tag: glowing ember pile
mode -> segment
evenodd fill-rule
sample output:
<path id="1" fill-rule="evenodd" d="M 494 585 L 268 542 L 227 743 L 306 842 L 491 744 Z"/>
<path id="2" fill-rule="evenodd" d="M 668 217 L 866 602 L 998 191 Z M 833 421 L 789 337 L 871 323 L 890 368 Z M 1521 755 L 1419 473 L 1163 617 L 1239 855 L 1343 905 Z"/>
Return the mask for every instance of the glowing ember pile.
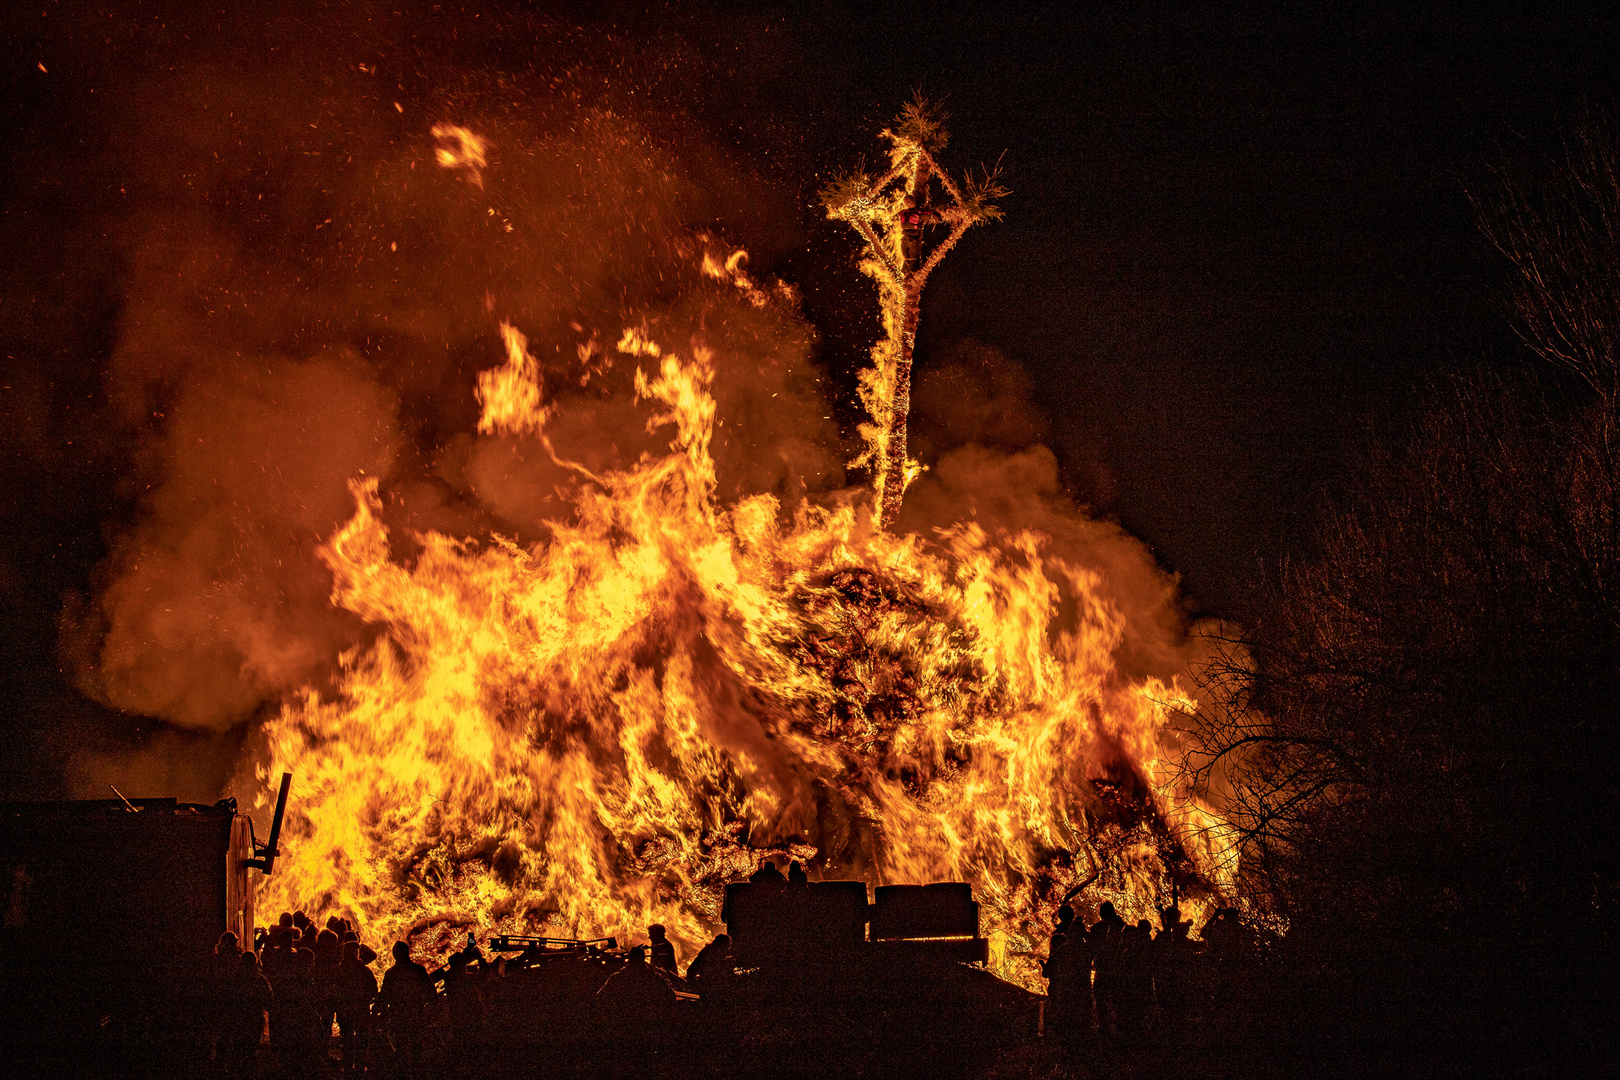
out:
<path id="1" fill-rule="evenodd" d="M 1115 663 L 1127 626 L 1096 571 L 1048 555 L 1037 534 L 992 535 L 970 522 L 925 539 L 876 529 L 864 504 L 784 508 L 772 494 L 721 505 L 710 444 L 716 420 L 714 357 L 701 341 L 657 342 L 644 326 L 626 330 L 616 348 L 621 362 L 641 365 L 634 385 L 650 427 L 670 433 L 669 452 L 611 472 L 563 461 L 547 439 L 547 391 L 522 333 L 504 326 L 507 361 L 479 377 L 480 431 L 534 439 L 579 481 L 538 544 L 419 535 L 409 561 L 392 551 L 375 480 L 355 481 L 356 512 L 320 553 L 335 577 L 334 600 L 378 630 L 372 643 L 349 653 L 335 694 L 307 693 L 268 725 L 270 751 L 260 776 L 296 775 L 280 863 L 262 887 L 261 909 L 349 914 L 378 942 L 409 935 L 421 954 L 438 952 L 461 930 L 637 936 L 649 922 L 665 923 L 686 957 L 717 931 L 721 890 L 774 854 L 804 859 L 812 876 L 884 882 L 973 882 L 1000 974 L 1030 984 L 1055 905 L 1079 885 L 1077 907 L 1112 899 L 1128 918 L 1152 915 L 1179 890 L 1184 908 L 1198 910 L 1223 866 L 1218 822 L 1169 787 L 1172 716 L 1190 703 L 1174 684 L 1122 675 Z M 711 257 L 704 267 L 761 305 L 785 302 Z M 457 133 L 457 167 L 471 145 Z"/>

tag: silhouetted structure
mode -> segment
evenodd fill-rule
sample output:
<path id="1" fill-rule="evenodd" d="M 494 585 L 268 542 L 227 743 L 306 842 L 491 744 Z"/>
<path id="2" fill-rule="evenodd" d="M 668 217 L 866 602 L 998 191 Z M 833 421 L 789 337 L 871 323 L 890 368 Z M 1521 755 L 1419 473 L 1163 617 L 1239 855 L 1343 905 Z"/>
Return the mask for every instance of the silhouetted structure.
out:
<path id="1" fill-rule="evenodd" d="M 810 1055 L 798 1068 L 837 1073 L 863 1061 L 883 1060 L 893 1069 L 908 1061 L 970 1070 L 1012 1039 L 1034 1035 L 1037 998 L 978 967 L 988 958 L 988 942 L 978 935 L 978 906 L 967 883 L 880 886 L 868 903 L 866 884 L 856 881 L 823 881 L 783 886 L 768 881 L 728 885 L 723 910 L 730 939 L 730 967 L 734 969 L 725 997 L 724 1021 L 749 1034 L 733 1067 L 744 1074 L 774 1069 L 777 1054 Z M 804 1032 L 816 1032 L 818 1041 L 808 1046 Z M 707 976 L 700 972 L 698 993 Z"/>
<path id="2" fill-rule="evenodd" d="M 244 900 L 230 880 L 232 866 L 253 855 L 249 832 L 230 799 L 211 806 L 180 803 L 174 799 L 119 799 L 0 805 L 0 900 L 5 916 L 0 926 L 0 1056 L 20 1072 L 65 1053 L 88 1063 L 141 1046 L 154 1055 L 184 1044 L 201 1054 L 213 1040 L 211 1026 L 220 1016 L 211 963 L 230 959 L 221 936 L 230 929 L 238 945 L 252 924 L 227 905 Z"/>

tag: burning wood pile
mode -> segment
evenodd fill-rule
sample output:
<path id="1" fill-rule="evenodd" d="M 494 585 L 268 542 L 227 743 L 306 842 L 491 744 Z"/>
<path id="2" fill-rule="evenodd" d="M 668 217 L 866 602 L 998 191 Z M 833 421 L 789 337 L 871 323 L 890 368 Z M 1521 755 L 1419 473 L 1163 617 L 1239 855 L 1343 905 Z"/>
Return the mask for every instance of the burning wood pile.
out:
<path id="1" fill-rule="evenodd" d="M 262 905 L 342 915 L 429 958 L 444 956 L 467 931 L 575 938 L 661 924 L 687 953 L 719 931 L 730 885 L 775 857 L 805 861 L 816 890 L 839 878 L 887 887 L 934 881 L 970 882 L 979 906 L 971 950 L 1002 978 L 1033 987 L 1053 916 L 1063 899 L 1109 900 L 1134 919 L 1179 893 L 1191 911 L 1211 903 L 1232 874 L 1220 819 L 1176 783 L 1177 718 L 1194 709 L 1185 672 L 1197 649 L 1185 640 L 1156 644 L 1167 585 L 1154 569 L 1140 597 L 1096 557 L 1108 529 L 1050 501 L 1032 526 L 986 526 L 964 507 L 951 524 L 924 534 L 888 529 L 912 468 L 904 440 L 906 369 L 921 282 L 970 224 L 995 217 L 996 180 L 957 186 L 932 160 L 944 136 L 914 109 L 894 129 L 890 175 L 848 180 L 827 207 L 858 228 L 893 324 L 862 387 L 876 422 L 875 489 L 789 499 L 779 492 L 722 491 L 715 451 L 726 436 L 726 358 L 708 333 L 648 314 L 604 331 L 575 321 L 577 364 L 558 347 L 540 354 L 517 321 L 500 322 L 504 357 L 478 376 L 478 438 L 541 465 L 553 488 L 533 541 L 389 526 L 388 487 L 372 474 L 352 478 L 353 514 L 318 550 L 332 578 L 332 602 L 368 626 L 329 689 L 298 694 L 266 725 L 261 777 L 295 771 L 301 786 Z M 713 312 L 741 303 L 762 319 L 797 317 L 793 288 L 748 276 L 743 255 L 701 235 L 681 247 L 680 302 Z M 569 393 L 603 384 L 592 408 L 639 416 L 655 447 L 632 460 L 593 449 Z M 499 157 L 473 126 L 437 125 L 437 162 L 486 194 L 497 188 Z M 948 202 L 928 207 L 930 178 L 941 181 Z M 950 233 L 930 249 L 921 236 L 931 222 Z"/>

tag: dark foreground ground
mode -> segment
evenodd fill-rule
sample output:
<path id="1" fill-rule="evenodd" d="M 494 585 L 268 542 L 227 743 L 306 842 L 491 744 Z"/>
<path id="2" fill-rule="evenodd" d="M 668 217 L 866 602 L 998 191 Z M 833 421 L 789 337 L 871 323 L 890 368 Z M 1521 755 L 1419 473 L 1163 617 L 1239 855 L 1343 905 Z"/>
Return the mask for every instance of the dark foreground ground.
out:
<path id="1" fill-rule="evenodd" d="M 1179 1009 L 1151 1008 L 1141 1026 L 1099 1033 L 1094 1014 L 1066 1025 L 1047 1022 L 1042 1001 L 967 967 L 798 973 L 749 982 L 727 1003 L 685 1001 L 658 1022 L 604 1013 L 593 1004 L 569 1000 L 515 981 L 494 997 L 480 1032 L 454 1031 L 442 1023 L 426 1034 L 414 1068 L 397 1058 L 382 1032 L 373 1033 L 364 1076 L 431 1080 L 618 1077 L 708 1078 L 923 1077 L 1035 1080 L 1154 1077 L 1572 1077 L 1620 1075 L 1616 968 L 1604 950 L 1556 959 L 1534 953 L 1415 959 L 1275 958 L 1196 990 Z M 87 1015 L 58 987 L 19 987 L 12 977 L 6 1000 L 0 1076 L 253 1077 L 344 1077 L 336 1041 L 314 1066 L 296 1067 L 277 1046 L 261 1046 L 239 1074 L 227 1069 L 208 1045 L 205 1001 L 126 1001 L 126 1015 Z"/>
<path id="2" fill-rule="evenodd" d="M 1534 958 L 1473 958 L 1463 961 L 1326 963 L 1257 973 L 1242 993 L 1217 1004 L 1208 1015 L 1166 1024 L 1144 1036 L 1103 1043 L 1092 1032 L 1066 1046 L 1050 1037 L 1010 1051 L 984 1075 L 1000 1080 L 1044 1078 L 1228 1077 L 1249 1080 L 1291 1077 L 1575 1077 L 1620 1075 L 1615 966 L 1596 957 L 1554 963 Z"/>

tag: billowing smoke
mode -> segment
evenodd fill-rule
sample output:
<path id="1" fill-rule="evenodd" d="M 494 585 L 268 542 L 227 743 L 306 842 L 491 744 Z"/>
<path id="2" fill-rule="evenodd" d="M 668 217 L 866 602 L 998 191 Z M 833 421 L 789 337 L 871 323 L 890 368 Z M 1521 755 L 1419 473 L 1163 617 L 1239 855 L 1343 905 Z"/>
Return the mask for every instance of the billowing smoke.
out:
<path id="1" fill-rule="evenodd" d="M 842 461 L 809 326 L 786 304 L 756 305 L 726 222 L 749 219 L 772 201 L 755 178 L 730 168 L 689 122 L 637 103 L 638 80 L 619 69 L 624 46 L 577 30 L 531 25 L 533 51 L 520 76 L 413 56 L 402 42 L 313 46 L 301 34 L 295 61 L 233 42 L 176 69 L 155 72 L 125 96 L 135 104 L 114 135 L 124 214 L 120 314 L 106 374 L 107 416 L 134 515 L 115 524 L 93 598 L 68 603 L 60 649 L 82 691 L 104 704 L 178 728 L 145 748 L 137 771 L 128 759 L 80 761 L 77 788 L 88 791 L 116 776 L 143 789 L 184 780 L 184 794 L 199 798 L 221 785 L 240 740 L 212 739 L 260 715 L 301 686 L 326 686 L 341 652 L 365 639 L 365 625 L 329 601 L 331 577 L 314 552 L 354 509 L 347 482 L 362 475 L 381 479 L 390 523 L 406 545 L 415 530 L 542 540 L 547 518 L 566 516 L 576 476 L 529 439 L 475 435 L 474 376 L 501 360 L 500 322 L 511 322 L 530 338 L 554 412 L 549 433 L 558 455 L 596 469 L 619 467 L 660 446 L 629 399 L 634 366 L 612 348 L 627 327 L 639 326 L 666 343 L 704 342 L 715 351 L 721 419 L 714 446 L 724 495 L 772 490 L 786 503 L 843 485 Z M 172 754 L 210 760 L 177 772 L 163 762 Z"/>
<path id="2" fill-rule="evenodd" d="M 911 454 L 928 463 L 948 451 L 971 443 L 1015 452 L 1043 442 L 1048 436 L 1049 422 L 1037 399 L 1029 373 L 1003 351 L 991 345 L 969 339 L 954 342 L 937 355 L 924 358 L 913 375 L 911 437 Z"/>
<path id="3" fill-rule="evenodd" d="M 92 631 L 100 642 L 81 674 L 83 688 L 110 705 L 193 729 L 226 729 L 242 721 L 264 702 L 321 677 L 334 655 L 354 639 L 360 624 L 332 607 L 314 561 L 315 548 L 351 511 L 345 485 L 352 475 L 389 475 L 400 452 L 396 401 L 356 356 L 341 354 L 299 361 L 275 356 L 189 375 L 180 380 L 151 446 L 153 484 L 142 500 L 140 521 L 116 546 Z"/>
<path id="4" fill-rule="evenodd" d="M 1191 633 L 1178 579 L 1161 568 L 1149 548 L 1115 521 L 1076 506 L 1076 493 L 1106 495 L 1109 484 L 1100 464 L 1072 461 L 1062 476 L 1056 456 L 1043 444 L 1050 424 L 1027 373 L 999 348 L 969 340 L 955 343 L 936 362 L 918 365 L 913 396 L 914 453 L 931 467 L 909 489 L 897 527 L 923 534 L 973 520 L 992 533 L 1030 530 L 1045 537 L 1044 553 L 1099 573 L 1098 591 L 1121 613 L 1125 634 L 1114 660 L 1125 676 L 1168 679 L 1184 674 L 1204 657 L 1207 642 Z"/>

